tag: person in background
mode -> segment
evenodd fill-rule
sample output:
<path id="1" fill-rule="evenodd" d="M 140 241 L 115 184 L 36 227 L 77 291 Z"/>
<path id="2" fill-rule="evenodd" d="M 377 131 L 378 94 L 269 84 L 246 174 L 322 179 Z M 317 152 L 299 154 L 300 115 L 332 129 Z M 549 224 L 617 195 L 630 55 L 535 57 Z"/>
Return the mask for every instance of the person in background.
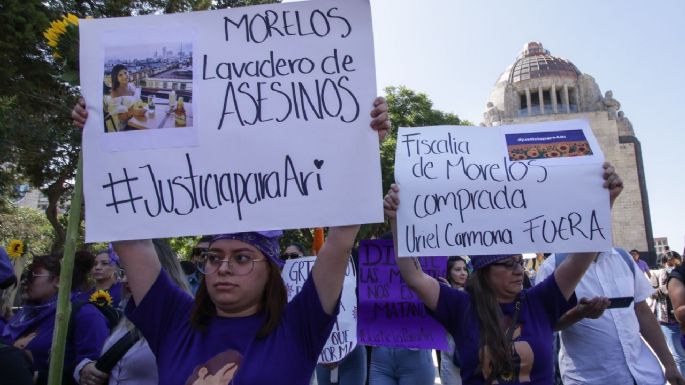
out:
<path id="1" fill-rule="evenodd" d="M 636 263 L 642 272 L 644 272 L 648 279 L 651 279 L 651 272 L 649 267 L 646 262 L 640 259 L 640 254 L 638 250 L 634 249 L 633 249 L 629 252 L 633 259 Z"/>
<path id="2" fill-rule="evenodd" d="M 439 374 L 442 384 L 447 385 L 461 385 L 462 383 L 460 372 L 460 363 L 458 354 L 452 336 L 448 334 L 448 341 L 449 349 L 446 351 L 439 351 L 440 357 Z M 447 259 L 446 279 L 450 287 L 463 291 L 470 273 L 469 265 L 465 257 L 459 256 L 452 256 Z"/>
<path id="3" fill-rule="evenodd" d="M 101 356 L 96 360 L 85 359 L 75 367 L 73 376 L 80 385 L 158 385 L 157 367 L 154 356 L 146 340 L 127 318 L 123 317 L 104 343 Z M 166 239 L 154 239 L 153 243 L 163 270 L 167 273 L 175 285 L 189 293 L 189 289 L 175 253 Z M 129 300 L 131 295 L 126 276 L 124 271 L 122 275 L 122 297 L 125 302 Z M 120 348 L 115 345 L 121 345 L 125 346 Z M 119 349 L 119 353 L 114 352 Z"/>
<path id="4" fill-rule="evenodd" d="M 680 344 L 685 350 L 685 264 L 680 264 L 671 271 L 667 281 L 667 286 L 668 294 L 672 304 L 672 308 L 674 309 L 674 316 L 679 323 L 681 335 L 680 336 Z"/>
<path id="5" fill-rule="evenodd" d="M 24 305 L 9 321 L 2 332 L 0 339 L 3 343 L 28 351 L 33 359 L 32 370 L 38 374 L 38 383 L 42 384 L 47 380 L 48 362 L 55 324 L 56 306 L 61 266 L 59 257 L 50 255 L 35 256 L 32 263 L 26 268 L 22 283 L 24 287 Z M 74 327 L 70 327 L 65 353 L 64 370 L 65 383 L 70 383 L 71 375 L 76 364 L 84 359 L 95 359 L 109 333 L 106 318 L 95 306 L 80 306 L 78 311 L 71 316 L 74 320 Z M 78 252 L 75 257 L 72 283 L 72 287 L 80 287 L 86 279 L 88 273 L 92 267 L 94 258 L 92 254 L 85 252 Z M 75 301 L 74 294 L 71 301 Z"/>
<path id="6" fill-rule="evenodd" d="M 358 344 L 353 350 L 339 362 L 328 364 L 317 364 L 315 372 L 316 374 L 316 380 L 319 385 L 330 385 L 334 384 L 345 385 L 356 385 L 365 383 L 367 376 L 367 362 L 366 347 L 362 345 Z"/>
<path id="7" fill-rule="evenodd" d="M 96 251 L 95 255 L 95 263 L 90 273 L 91 277 L 94 282 L 94 286 L 88 289 L 80 288 L 72 288 L 78 293 L 77 298 L 79 301 L 86 302 L 90 301 L 94 293 L 98 291 L 103 291 L 110 295 L 112 306 L 117 309 L 122 309 L 121 300 L 121 284 L 118 279 L 117 273 L 119 269 L 119 264 L 118 257 L 112 248 L 110 243 L 107 249 Z"/>
<path id="8" fill-rule="evenodd" d="M 302 257 L 306 255 L 305 247 L 301 244 L 296 242 L 291 242 L 293 243 L 288 244 L 284 251 L 281 255 L 281 259 L 286 260 L 290 259 L 294 259 Z"/>
<path id="9" fill-rule="evenodd" d="M 596 317 L 587 317 L 575 309 L 564 314 L 557 327 L 560 332 L 561 344 L 559 362 L 562 379 L 565 385 L 597 384 L 618 385 L 633 383 L 639 385 L 658 385 L 667 381 L 675 385 L 685 384 L 666 342 L 659 324 L 645 301 L 653 292 L 649 282 L 630 256 L 614 248 L 597 256 L 576 288 L 576 294 L 581 297 L 601 296 L 588 301 L 607 305 L 608 298 L 630 297 L 632 301 L 626 306 L 608 309 Z M 560 255 L 556 254 L 547 259 L 540 270 L 539 275 L 544 277 L 554 274 Z"/>
<path id="10" fill-rule="evenodd" d="M 673 304 L 669 296 L 668 285 L 669 278 L 678 264 L 677 252 L 669 251 L 662 256 L 662 260 L 664 267 L 658 274 L 658 287 L 655 293 L 657 303 L 656 311 L 656 315 L 665 338 L 666 342 L 681 375 L 685 375 L 685 350 L 680 342 L 680 328 L 675 313 Z"/>

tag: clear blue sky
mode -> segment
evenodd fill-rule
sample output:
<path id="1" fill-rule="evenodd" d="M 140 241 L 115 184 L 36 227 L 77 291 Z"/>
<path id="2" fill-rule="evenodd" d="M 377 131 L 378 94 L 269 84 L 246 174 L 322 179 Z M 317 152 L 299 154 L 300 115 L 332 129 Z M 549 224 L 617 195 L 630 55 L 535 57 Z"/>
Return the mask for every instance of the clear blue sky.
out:
<path id="1" fill-rule="evenodd" d="M 603 92 L 611 89 L 635 128 L 636 135 L 642 144 L 654 236 L 667 236 L 672 249 L 682 252 L 685 233 L 685 185 L 683 153 L 685 136 L 685 1 L 591 0 L 558 1 L 542 0 L 494 1 L 424 0 L 371 0 L 373 17 L 378 89 L 393 85 L 403 85 L 428 95 L 438 109 L 455 113 L 477 124 L 481 122 L 483 110 L 492 87 L 503 70 L 514 61 L 524 44 L 530 41 L 540 41 L 553 55 L 568 58 L 583 72 L 593 76 Z"/>
<path id="2" fill-rule="evenodd" d="M 570 59 L 581 72 L 594 76 L 602 92 L 611 89 L 631 122 L 642 145 L 654 237 L 667 236 L 672 249 L 682 252 L 685 239 L 685 178 L 682 173 L 685 165 L 682 157 L 685 135 L 685 0 L 658 0 L 649 2 L 640 0 L 576 0 L 570 1 L 542 0 L 495 0 L 491 1 L 463 0 L 371 0 L 373 17 L 378 93 L 385 87 L 403 85 L 429 96 L 437 109 L 454 113 L 476 124 L 480 123 L 486 102 L 494 83 L 505 68 L 515 60 L 524 44 L 530 41 L 540 41 L 553 55 Z"/>

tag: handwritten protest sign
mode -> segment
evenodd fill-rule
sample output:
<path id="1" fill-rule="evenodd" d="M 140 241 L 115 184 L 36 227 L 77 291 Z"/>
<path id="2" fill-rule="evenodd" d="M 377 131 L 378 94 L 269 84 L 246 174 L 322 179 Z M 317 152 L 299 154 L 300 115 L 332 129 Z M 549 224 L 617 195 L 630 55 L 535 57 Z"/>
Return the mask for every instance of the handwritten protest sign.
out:
<path id="1" fill-rule="evenodd" d="M 396 152 L 395 177 L 400 187 L 400 207 L 398 211 L 398 246 L 401 256 L 519 253 L 528 252 L 575 252 L 608 250 L 611 246 L 611 220 L 608 191 L 603 188 L 602 169 L 604 158 L 587 122 L 582 120 L 565 121 L 486 128 L 478 127 L 446 127 L 403 128 L 399 130 Z"/>
<path id="2" fill-rule="evenodd" d="M 178 14 L 80 20 L 80 62 L 82 91 L 90 114 L 84 132 L 84 190 L 86 202 L 86 240 L 97 241 L 352 224 L 382 221 L 381 185 L 377 135 L 369 128 L 369 114 L 376 91 L 370 6 L 368 0 L 334 1 L 321 0 Z"/>
<path id="3" fill-rule="evenodd" d="M 348 264 L 342 290 L 340 307 L 336 322 L 330 335 L 319 357 L 318 363 L 332 363 L 340 361 L 357 346 L 357 318 L 356 275 L 353 263 L 351 259 Z M 292 300 L 295 295 L 300 292 L 314 265 L 316 257 L 304 257 L 300 258 L 287 260 L 282 272 L 288 295 L 288 301 Z"/>
<path id="4" fill-rule="evenodd" d="M 385 346 L 401 348 L 409 348 L 448 349 L 446 333 L 443 327 L 426 313 L 425 307 L 414 292 L 410 289 L 401 277 L 395 259 L 392 240 L 365 240 L 360 242 L 359 255 L 359 311 L 358 332 L 359 342 L 364 345 Z M 434 277 L 445 277 L 446 257 L 419 258 L 423 271 Z"/>

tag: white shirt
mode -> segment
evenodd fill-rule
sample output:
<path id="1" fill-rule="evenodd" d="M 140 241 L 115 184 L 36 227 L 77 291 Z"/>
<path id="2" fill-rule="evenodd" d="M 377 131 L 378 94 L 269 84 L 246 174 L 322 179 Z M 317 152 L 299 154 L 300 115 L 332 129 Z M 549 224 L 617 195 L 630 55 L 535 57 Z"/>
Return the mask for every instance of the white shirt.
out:
<path id="1" fill-rule="evenodd" d="M 559 365 L 564 385 L 586 384 L 623 385 L 636 383 L 640 385 L 661 385 L 666 383 L 659 362 L 641 337 L 638 320 L 634 310 L 634 305 L 643 301 L 652 294 L 653 289 L 637 265 L 631 260 L 634 267 L 634 274 L 627 262 L 613 249 L 611 254 L 603 252 L 590 266 L 575 290 L 577 298 L 610 297 L 634 297 L 634 302 L 627 308 L 607 309 L 599 319 L 583 319 L 561 332 L 561 345 Z M 556 266 L 555 255 L 551 255 L 541 266 L 536 280 L 542 280 L 553 273 Z"/>

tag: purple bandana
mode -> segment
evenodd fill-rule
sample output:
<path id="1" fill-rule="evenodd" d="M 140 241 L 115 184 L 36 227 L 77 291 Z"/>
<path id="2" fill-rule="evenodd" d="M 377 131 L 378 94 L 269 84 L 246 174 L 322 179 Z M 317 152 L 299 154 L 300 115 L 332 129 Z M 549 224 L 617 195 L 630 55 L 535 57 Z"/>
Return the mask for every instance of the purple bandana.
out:
<path id="1" fill-rule="evenodd" d="M 115 265 L 119 266 L 119 258 L 113 248 L 112 243 L 109 243 L 107 248 L 107 252 L 109 257 L 110 263 L 110 265 L 114 266 Z"/>
<path id="2" fill-rule="evenodd" d="M 3 247 L 0 247 L 0 282 L 3 282 L 8 279 L 14 275 L 14 271 L 13 266 L 10 260 L 8 255 Z"/>
<path id="3" fill-rule="evenodd" d="M 476 270 L 487 266 L 493 263 L 504 260 L 520 254 L 505 254 L 503 255 L 478 255 L 470 256 L 473 267 Z"/>
<path id="4" fill-rule="evenodd" d="M 212 240 L 211 244 L 222 239 L 232 239 L 248 243 L 256 248 L 275 263 L 280 268 L 284 267 L 284 262 L 280 257 L 280 250 L 279 239 L 282 235 L 282 231 L 278 230 L 273 230 L 271 231 L 245 232 L 225 234 L 216 235 Z"/>
<path id="5" fill-rule="evenodd" d="M 13 342 L 23 334 L 28 331 L 37 327 L 47 317 L 55 314 L 56 308 L 57 296 L 55 295 L 52 299 L 40 304 L 33 304 L 25 303 L 22 307 L 9 321 L 4 330 L 2 330 L 0 334 L 1 336 L 0 340 Z"/>

